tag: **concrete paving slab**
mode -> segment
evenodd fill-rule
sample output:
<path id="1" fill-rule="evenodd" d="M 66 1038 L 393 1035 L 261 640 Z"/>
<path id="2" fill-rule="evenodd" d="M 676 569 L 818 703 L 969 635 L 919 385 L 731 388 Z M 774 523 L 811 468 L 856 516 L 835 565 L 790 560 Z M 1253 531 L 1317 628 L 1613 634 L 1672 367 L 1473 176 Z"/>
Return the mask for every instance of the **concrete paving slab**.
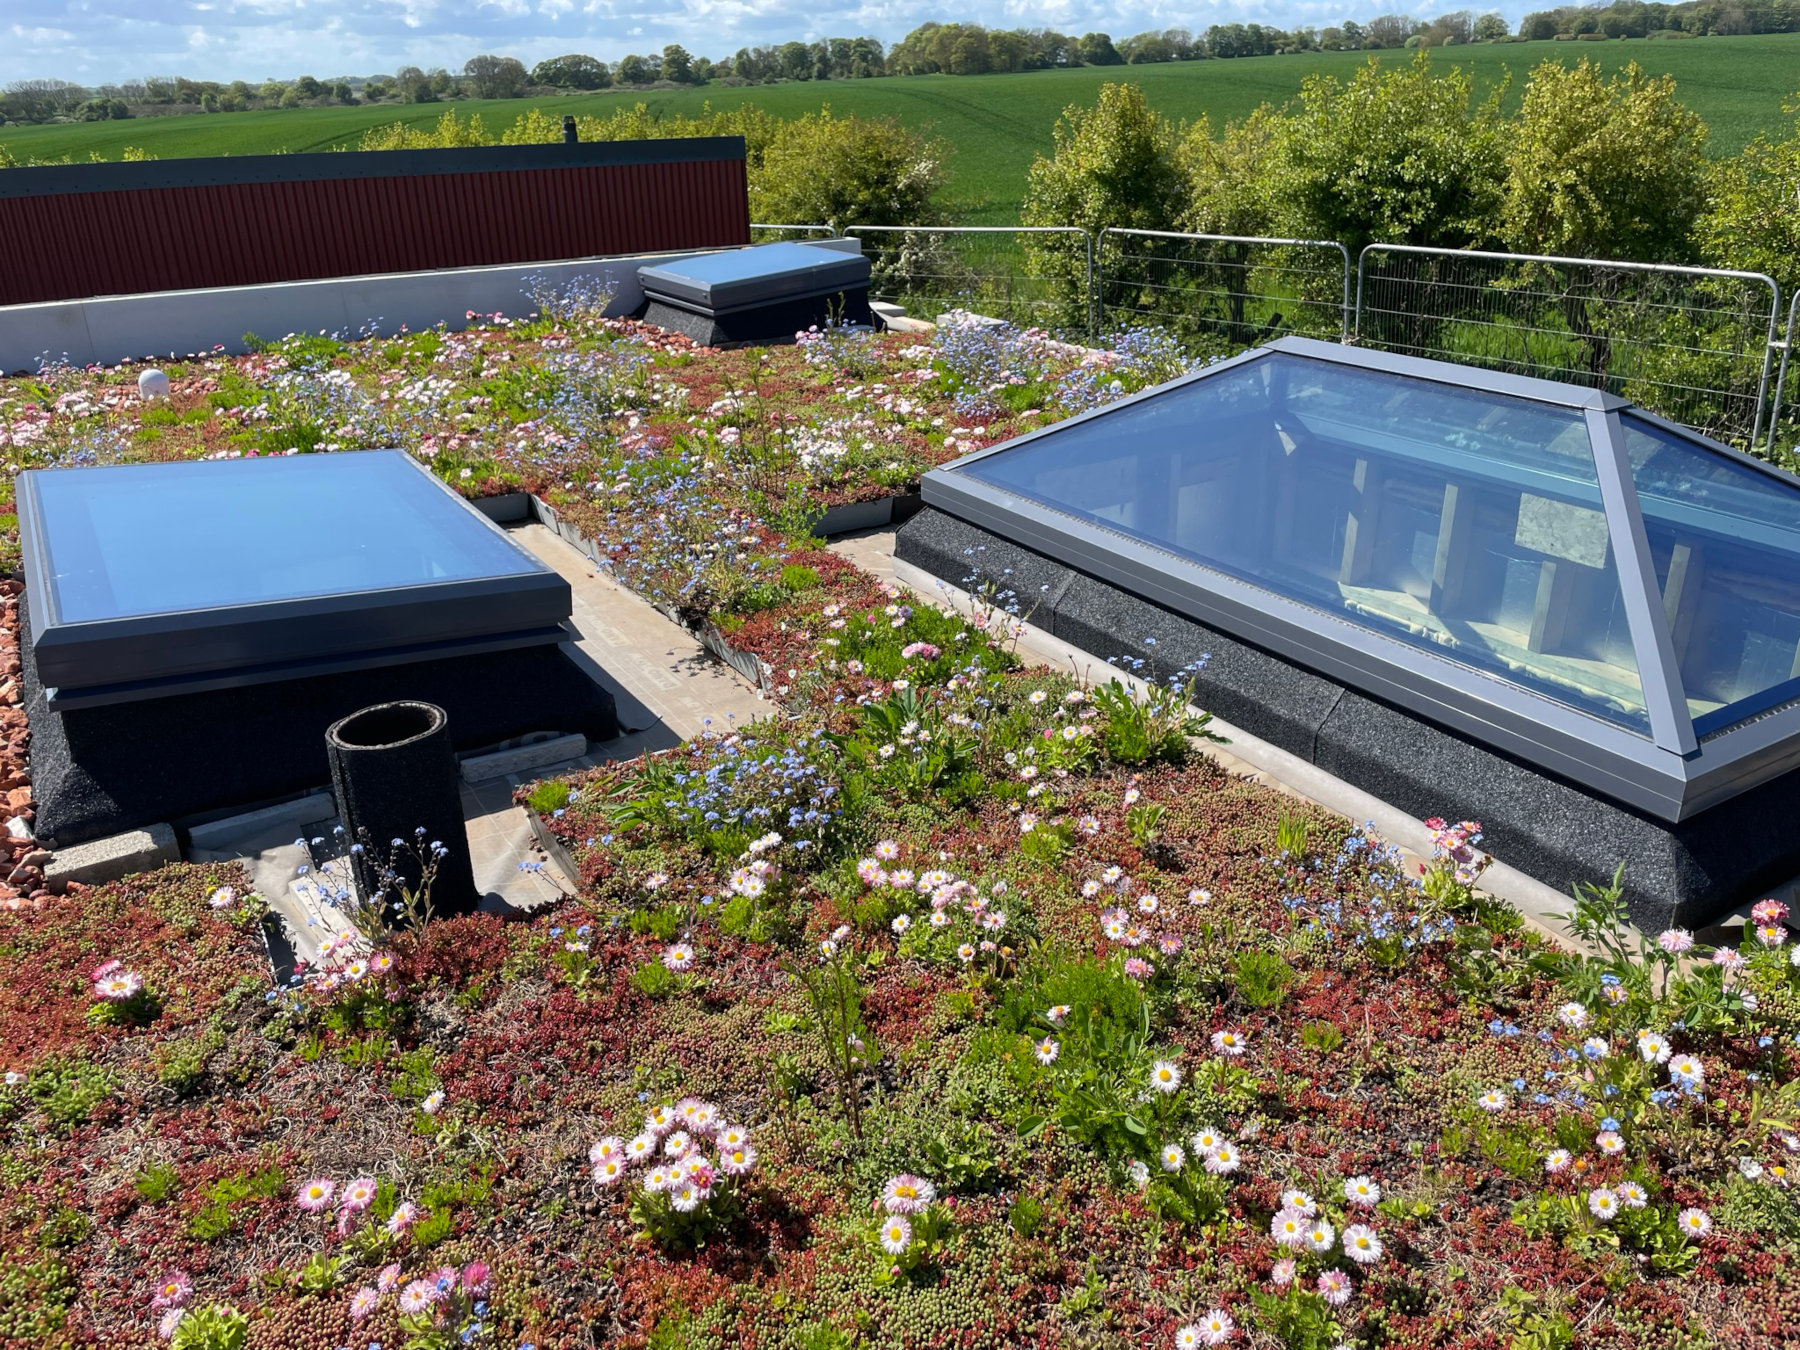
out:
<path id="1" fill-rule="evenodd" d="M 581 636 L 576 649 L 595 664 L 595 677 L 612 689 L 620 703 L 620 723 L 634 732 L 650 733 L 660 728 L 664 734 L 653 748 L 665 748 L 700 734 L 708 725 L 745 724 L 772 711 L 771 705 L 744 679 L 705 652 L 695 637 L 669 620 L 648 603 L 603 574 L 587 556 L 555 532 L 535 522 L 510 532 L 519 542 L 569 581 L 573 594 L 573 623 Z M 626 757 L 619 742 L 595 747 L 605 761 Z M 627 710 L 645 712 L 647 720 L 633 721 Z"/>
<path id="2" fill-rule="evenodd" d="M 164 822 L 57 850 L 52 860 L 44 866 L 45 884 L 54 889 L 71 882 L 94 885 L 153 869 L 181 859 L 181 852 L 173 828 Z"/>
<path id="3" fill-rule="evenodd" d="M 894 584 L 896 580 L 895 572 L 894 543 L 897 527 L 891 525 L 839 536 L 828 543 L 828 550 L 839 554 L 885 583 Z"/>
<path id="4" fill-rule="evenodd" d="M 210 849 L 222 842 L 257 840 L 267 836 L 272 842 L 295 837 L 311 826 L 334 817 L 337 809 L 329 791 L 319 791 L 298 799 L 234 816 L 189 826 L 187 830 L 190 848 Z"/>
<path id="5" fill-rule="evenodd" d="M 463 781 L 471 784 L 493 779 L 533 773 L 548 766 L 585 757 L 589 744 L 584 736 L 578 733 L 537 742 L 522 746 L 461 759 L 459 766 Z"/>
<path id="6" fill-rule="evenodd" d="M 328 862 L 335 878 L 347 876 L 347 860 L 332 847 L 338 822 L 334 816 L 305 826 L 301 832 L 272 833 L 267 822 L 244 816 L 243 832 L 234 838 L 214 827 L 207 848 L 190 847 L 189 858 L 193 862 L 238 861 L 249 870 L 254 888 L 280 918 L 296 957 L 314 962 L 324 938 L 345 932 L 350 922 L 329 899 L 334 883 L 319 884 L 321 865 Z M 525 810 L 511 801 L 516 778 L 492 778 L 462 787 L 465 828 L 482 909 L 492 912 L 527 912 L 553 904 L 574 889 L 550 868 L 536 866 L 547 861 L 536 846 Z"/>

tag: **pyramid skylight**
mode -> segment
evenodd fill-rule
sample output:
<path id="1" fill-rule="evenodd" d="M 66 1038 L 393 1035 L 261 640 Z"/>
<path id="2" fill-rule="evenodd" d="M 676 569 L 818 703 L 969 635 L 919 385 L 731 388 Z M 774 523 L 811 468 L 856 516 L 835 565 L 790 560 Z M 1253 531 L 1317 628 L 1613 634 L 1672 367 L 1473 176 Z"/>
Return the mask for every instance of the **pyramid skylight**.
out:
<path id="1" fill-rule="evenodd" d="M 1600 391 L 1303 339 L 1284 339 L 1184 379 L 954 462 L 926 478 L 928 503 L 1167 607 L 1667 819 L 1680 819 L 1795 765 L 1800 741 L 1800 481 Z"/>

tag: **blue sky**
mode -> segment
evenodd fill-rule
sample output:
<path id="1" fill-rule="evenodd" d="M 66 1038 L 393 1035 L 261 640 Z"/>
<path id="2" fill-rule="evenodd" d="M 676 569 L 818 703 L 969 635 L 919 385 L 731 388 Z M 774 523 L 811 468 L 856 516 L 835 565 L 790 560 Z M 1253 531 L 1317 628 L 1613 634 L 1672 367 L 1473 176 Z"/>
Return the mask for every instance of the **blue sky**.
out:
<path id="1" fill-rule="evenodd" d="M 696 55 L 725 56 L 742 46 L 867 33 L 892 42 L 924 21 L 953 17 L 994 27 L 1051 27 L 1070 32 L 1105 31 L 1118 38 L 1153 28 L 1256 21 L 1283 27 L 1326 24 L 1386 12 L 1436 13 L 1458 7 L 1453 3 L 1380 7 L 1298 0 L 1253 5 L 1222 0 L 1175 6 L 1155 0 L 1041 0 L 1027 5 L 1016 0 L 875 0 L 860 5 L 843 0 L 674 0 L 657 4 L 646 0 L 7 0 L 0 8 L 0 81 L 55 77 L 90 84 L 161 75 L 257 81 L 309 73 L 319 77 L 386 72 L 406 64 L 457 69 L 469 56 L 483 51 L 516 56 L 527 63 L 575 50 L 609 60 L 679 42 Z M 1515 22 L 1529 6 L 1501 5 L 1499 9 Z"/>

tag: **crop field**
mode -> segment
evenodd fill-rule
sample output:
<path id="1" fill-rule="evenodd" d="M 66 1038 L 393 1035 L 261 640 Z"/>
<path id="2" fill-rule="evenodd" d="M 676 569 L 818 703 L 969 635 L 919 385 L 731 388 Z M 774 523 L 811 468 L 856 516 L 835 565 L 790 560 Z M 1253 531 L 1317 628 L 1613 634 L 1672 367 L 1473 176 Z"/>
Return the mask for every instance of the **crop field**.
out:
<path id="1" fill-rule="evenodd" d="M 1261 103 L 1285 103 L 1311 74 L 1348 78 L 1367 55 L 1349 52 L 969 77 L 904 77 L 736 88 L 709 87 L 652 93 L 608 93 L 537 100 L 468 101 L 455 104 L 306 109 L 0 129 L 0 144 L 20 158 L 117 158 L 127 144 L 162 158 L 352 149 L 366 128 L 401 121 L 429 124 L 448 107 L 479 115 L 496 135 L 530 107 L 604 115 L 619 105 L 642 101 L 656 111 L 692 114 L 708 103 L 720 110 L 751 102 L 779 116 L 793 117 L 828 105 L 839 114 L 895 117 L 904 124 L 929 130 L 951 147 L 949 200 L 974 223 L 1003 224 L 1016 220 L 1032 156 L 1051 149 L 1054 121 L 1064 106 L 1091 101 L 1102 82 L 1126 80 L 1140 84 L 1156 108 L 1177 121 L 1210 116 L 1215 125 L 1244 116 Z M 1714 154 L 1732 154 L 1761 132 L 1777 136 L 1791 119 L 1782 109 L 1800 90 L 1800 33 L 1696 40 L 1481 45 L 1436 54 L 1440 69 L 1458 65 L 1474 71 L 1481 95 L 1509 81 L 1509 101 L 1515 104 L 1527 73 L 1539 61 L 1593 58 L 1610 72 L 1634 60 L 1653 73 L 1673 73 L 1682 99 L 1708 121 Z M 1411 57 L 1391 51 L 1380 58 L 1389 64 Z"/>

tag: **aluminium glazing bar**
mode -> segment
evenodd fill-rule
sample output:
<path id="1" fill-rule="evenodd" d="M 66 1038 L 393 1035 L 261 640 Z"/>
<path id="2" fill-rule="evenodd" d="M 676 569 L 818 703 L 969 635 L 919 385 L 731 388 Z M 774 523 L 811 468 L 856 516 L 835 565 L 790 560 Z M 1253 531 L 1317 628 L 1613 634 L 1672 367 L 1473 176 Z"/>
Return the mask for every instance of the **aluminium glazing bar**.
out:
<path id="1" fill-rule="evenodd" d="M 1653 739 L 1659 747 L 1685 756 L 1699 749 L 1661 599 L 1618 411 L 1590 408 L 1585 412 L 1608 530 Z"/>

